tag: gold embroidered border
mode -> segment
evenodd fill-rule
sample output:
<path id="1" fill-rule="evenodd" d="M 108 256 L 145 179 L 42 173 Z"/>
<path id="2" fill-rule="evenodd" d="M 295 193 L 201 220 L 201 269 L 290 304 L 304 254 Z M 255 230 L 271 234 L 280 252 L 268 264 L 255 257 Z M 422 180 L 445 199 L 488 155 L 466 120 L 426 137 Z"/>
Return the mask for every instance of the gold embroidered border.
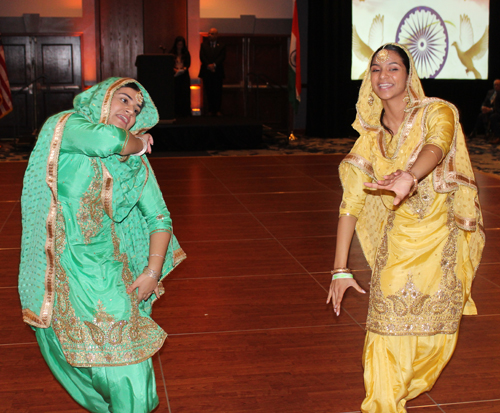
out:
<path id="1" fill-rule="evenodd" d="M 485 233 L 485 229 L 483 225 L 481 224 L 478 225 L 479 232 L 481 236 L 483 239 L 484 241 L 486 238 Z"/>
<path id="2" fill-rule="evenodd" d="M 144 190 L 146 184 L 149 178 L 149 174 L 150 170 L 147 163 L 146 162 L 143 158 L 144 157 L 141 157 L 141 161 L 143 165 L 146 169 L 146 176 L 144 182 L 144 184 L 142 188 L 141 193 L 139 196 L 138 201 L 142 196 L 142 194 Z"/>
<path id="3" fill-rule="evenodd" d="M 436 197 L 436 193 L 433 189 L 431 180 L 428 176 L 418 184 L 418 190 L 410 197 L 406 199 L 404 205 L 408 207 L 412 212 L 414 214 L 418 216 L 420 220 L 424 219 L 428 212 Z"/>
<path id="4" fill-rule="evenodd" d="M 114 316 L 108 313 L 100 300 L 94 310 L 94 317 L 92 321 L 82 321 L 76 314 L 70 299 L 70 289 L 69 280 L 60 260 L 65 247 L 66 239 L 63 217 L 60 208 L 57 215 L 56 238 L 56 281 L 57 303 L 54 313 L 53 327 L 58 337 L 67 361 L 74 367 L 118 366 L 139 363 L 149 358 L 161 348 L 166 337 L 166 333 L 151 319 L 140 315 L 138 298 L 136 290 L 129 295 L 131 311 L 129 320 L 116 320 Z M 133 276 L 129 268 L 127 255 L 120 252 L 118 237 L 115 230 L 114 223 L 111 223 L 111 233 L 113 245 L 113 258 L 117 261 L 122 263 L 122 279 L 126 288 L 133 284 Z"/>
<path id="5" fill-rule="evenodd" d="M 411 273 L 409 273 L 405 287 L 394 294 L 384 297 L 381 288 L 381 270 L 386 266 L 389 255 L 388 246 L 388 233 L 392 230 L 395 213 L 390 211 L 389 217 L 379 249 L 377 256 L 375 269 L 372 278 L 367 326 L 367 330 L 382 335 L 394 336 L 409 335 L 423 336 L 438 334 L 452 334 L 456 332 L 461 318 L 463 305 L 463 292 L 462 283 L 455 275 L 457 263 L 456 257 L 457 253 L 456 248 L 459 230 L 455 223 L 453 209 L 453 197 L 451 194 L 446 201 L 448 210 L 447 226 L 449 233 L 448 238 L 443 249 L 440 263 L 442 274 L 441 280 L 437 292 L 432 295 L 421 293 L 413 282 Z"/>
<path id="6" fill-rule="evenodd" d="M 412 88 L 410 84 L 408 87 L 410 94 L 410 95 L 413 99 L 410 102 L 411 105 L 412 103 L 412 107 L 415 107 L 420 104 L 419 96 L 418 96 L 417 92 L 413 90 L 413 86 Z M 408 81 L 409 83 L 413 75 L 411 73 L 408 77 Z"/>
<path id="7" fill-rule="evenodd" d="M 173 254 L 173 263 L 174 267 L 187 258 L 187 257 L 186 253 L 181 249 L 183 248 L 179 248 L 175 250 Z"/>
<path id="8" fill-rule="evenodd" d="M 466 186 L 476 191 L 477 191 L 477 184 L 474 178 L 462 174 L 456 171 L 455 167 L 455 163 L 457 139 L 457 134 L 460 128 L 460 125 L 458 121 L 458 113 L 456 107 L 448 102 L 438 98 L 426 98 L 423 103 L 429 105 L 432 103 L 441 103 L 447 105 L 454 113 L 455 123 L 454 134 L 449 152 L 443 161 L 436 168 L 433 174 L 434 187 L 437 192 L 444 193 L 456 190 L 459 184 Z M 422 136 L 424 137 L 426 133 L 425 124 L 425 116 L 422 121 Z"/>
<path id="9" fill-rule="evenodd" d="M 106 91 L 101 109 L 101 115 L 99 123 L 107 124 L 110 115 L 111 103 L 112 98 L 115 92 L 126 84 L 131 83 L 136 83 L 136 80 L 131 78 L 121 78 L 112 83 L 110 87 Z"/>
<path id="10" fill-rule="evenodd" d="M 400 149 L 406 141 L 410 132 L 413 127 L 414 122 L 419 110 L 418 108 L 412 108 L 410 109 L 409 110 L 409 114 L 406 119 L 399 139 L 397 147 L 393 155 L 390 159 L 395 159 Z"/>
<path id="11" fill-rule="evenodd" d="M 151 235 L 158 232 L 166 232 L 170 234 L 173 234 L 172 230 L 165 229 L 163 228 L 157 228 L 159 229 L 155 229 L 150 232 L 149 235 Z"/>
<path id="12" fill-rule="evenodd" d="M 342 161 L 350 164 L 358 168 L 373 179 L 377 180 L 376 179 L 373 168 L 372 164 L 367 160 L 363 157 L 357 154 L 347 154 Z"/>
<path id="13" fill-rule="evenodd" d="M 102 189 L 101 194 L 101 201 L 105 212 L 112 220 L 112 206 L 113 184 L 113 178 L 104 164 L 101 159 L 100 161 L 103 175 Z"/>
<path id="14" fill-rule="evenodd" d="M 84 244 L 90 244 L 92 238 L 96 236 L 103 226 L 103 220 L 104 212 L 101 200 L 102 192 L 102 185 L 103 181 L 102 176 L 102 172 L 99 166 L 98 161 L 94 158 L 90 158 L 90 160 L 94 174 L 88 189 L 82 196 L 80 202 L 80 207 L 76 215 L 77 223 L 79 224 L 84 240 Z"/>
<path id="15" fill-rule="evenodd" d="M 358 105 L 356 105 L 357 115 L 358 121 L 359 119 L 361 126 L 362 124 L 363 129 L 374 132 L 377 131 L 378 131 L 382 128 L 380 126 L 370 125 L 369 124 L 365 122 L 358 109 Z"/>
<path id="16" fill-rule="evenodd" d="M 23 321 L 30 325 L 41 328 L 45 328 L 49 327 L 43 324 L 42 323 L 41 319 L 38 315 L 28 308 L 26 308 L 22 310 L 23 317 Z"/>
<path id="17" fill-rule="evenodd" d="M 178 265 L 184 260 L 188 257 L 187 256 L 186 253 L 181 249 L 183 248 L 177 248 L 173 253 L 173 263 L 172 267 L 169 272 L 166 273 L 161 276 L 160 281 L 165 279 L 176 267 Z M 160 289 L 160 297 L 164 292 L 163 290 L 163 293 Z M 156 301 L 156 297 L 153 302 Z M 164 286 L 160 283 L 162 287 Z"/>
<path id="18" fill-rule="evenodd" d="M 382 129 L 378 139 L 379 148 L 384 158 L 390 159 L 394 159 L 397 155 L 401 147 L 407 139 L 408 135 L 412 129 L 415 118 L 420 108 L 416 107 L 417 108 L 411 108 L 405 117 L 403 125 L 402 130 L 398 139 L 398 143 L 396 148 L 392 156 L 387 156 L 387 148 L 385 140 L 385 133 Z"/>
<path id="19" fill-rule="evenodd" d="M 459 228 L 460 228 L 466 231 L 474 231 L 477 227 L 477 221 L 476 219 L 472 219 L 464 218 L 460 216 L 457 214 L 455 214 L 455 220 Z"/>
<path id="20" fill-rule="evenodd" d="M 46 181 L 52 193 L 52 198 L 46 223 L 47 235 L 45 247 L 47 266 L 45 274 L 45 291 L 39 316 L 27 309 L 23 310 L 23 320 L 31 325 L 42 328 L 48 328 L 51 322 L 52 312 L 55 295 L 54 294 L 55 249 L 54 251 L 55 224 L 57 209 L 57 183 L 58 161 L 60 148 L 64 127 L 68 119 L 74 112 L 71 112 L 64 115 L 57 121 L 50 146 L 46 170 Z"/>

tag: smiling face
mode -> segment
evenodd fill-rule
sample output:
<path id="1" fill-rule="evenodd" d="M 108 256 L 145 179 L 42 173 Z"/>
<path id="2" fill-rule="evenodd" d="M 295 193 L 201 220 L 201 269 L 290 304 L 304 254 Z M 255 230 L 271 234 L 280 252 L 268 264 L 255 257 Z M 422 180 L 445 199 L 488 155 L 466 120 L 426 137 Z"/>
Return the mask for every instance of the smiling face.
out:
<path id="1" fill-rule="evenodd" d="M 394 51 L 385 49 L 378 53 L 382 53 L 389 54 L 379 59 L 376 57 L 373 61 L 370 69 L 371 71 L 371 81 L 372 89 L 382 101 L 402 100 L 407 95 L 406 86 L 408 75 L 406 68 L 400 55 Z"/>
<path id="2" fill-rule="evenodd" d="M 139 92 L 129 87 L 122 87 L 115 92 L 111 102 L 110 115 L 107 123 L 124 129 L 129 130 L 134 126 L 136 120 L 136 116 L 140 113 L 142 100 L 141 101 L 142 94 Z"/>

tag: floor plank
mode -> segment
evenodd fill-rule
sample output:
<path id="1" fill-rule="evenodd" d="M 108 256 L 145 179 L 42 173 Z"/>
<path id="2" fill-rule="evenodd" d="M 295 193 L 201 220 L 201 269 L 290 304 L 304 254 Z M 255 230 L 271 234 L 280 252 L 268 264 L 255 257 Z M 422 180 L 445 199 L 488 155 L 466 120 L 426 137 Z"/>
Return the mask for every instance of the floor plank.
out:
<path id="1" fill-rule="evenodd" d="M 359 411 L 364 394 L 361 357 L 369 296 L 350 289 L 345 294 L 340 317 L 336 317 L 326 299 L 335 247 L 338 210 L 342 194 L 337 167 L 343 155 L 150 158 L 173 218 L 175 232 L 189 258 L 165 280 L 166 293 L 154 308 L 153 317 L 169 334 L 165 346 L 153 359 L 160 401 L 159 412 L 193 412 L 235 413 L 240 412 L 354 413 Z M 476 172 L 488 243 L 471 292 L 480 315 L 463 318 L 455 354 L 432 390 L 407 403 L 409 413 L 500 413 L 500 334 L 497 327 L 500 322 L 500 215 L 498 211 L 500 179 L 493 175 Z M 41 357 L 31 328 L 23 324 L 17 288 L 21 227 L 19 198 L 26 162 L 0 163 L 0 189 L 5 196 L 0 201 L 0 301 L 0 384 L 1 412 L 83 412 L 54 379 Z M 370 272 L 358 241 L 354 238 L 348 262 L 362 288 L 369 292 Z"/>

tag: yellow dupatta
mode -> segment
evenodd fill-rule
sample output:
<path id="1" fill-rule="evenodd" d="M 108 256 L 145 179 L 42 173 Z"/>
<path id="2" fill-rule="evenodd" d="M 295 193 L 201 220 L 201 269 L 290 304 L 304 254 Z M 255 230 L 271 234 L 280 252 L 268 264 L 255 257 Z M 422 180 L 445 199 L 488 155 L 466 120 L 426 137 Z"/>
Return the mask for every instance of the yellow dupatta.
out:
<path id="1" fill-rule="evenodd" d="M 358 218 L 356 230 L 366 258 L 376 277 L 377 270 L 387 263 L 387 257 L 381 257 L 381 245 L 387 242 L 387 232 L 392 228 L 391 223 L 395 213 L 413 216 L 416 222 L 430 215 L 432 203 L 438 194 L 451 194 L 449 209 L 453 221 L 452 226 L 469 234 L 467 238 L 468 254 L 474 273 L 479 264 L 484 243 L 484 233 L 476 185 L 457 111 L 454 105 L 441 99 L 426 97 L 416 72 L 412 56 L 405 47 L 396 44 L 408 54 L 410 67 L 407 83 L 408 98 L 404 122 L 391 141 L 380 123 L 380 117 L 383 107 L 381 101 L 372 90 L 370 64 L 365 74 L 356 106 L 357 115 L 352 127 L 361 134 L 349 155 L 344 158 L 339 168 L 340 177 L 345 191 L 355 184 L 359 186 L 359 178 L 354 179 L 352 171 L 353 167 L 373 180 L 380 179 L 398 169 L 407 170 L 412 166 L 425 143 L 434 143 L 428 133 L 429 120 L 441 107 L 452 113 L 454 128 L 452 141 L 445 146 L 438 144 L 446 155 L 430 176 L 421 181 L 416 195 L 404 201 L 400 207 L 393 207 L 394 194 L 387 192 L 364 190 L 365 194 L 364 206 L 359 213 L 354 213 Z M 475 307 L 467 292 L 464 314 L 475 314 Z M 464 289 L 469 292 L 474 274 L 469 274 L 465 283 Z M 340 214 L 351 212 L 342 208 L 346 205 L 341 205 Z M 402 330 L 393 334 L 403 334 Z"/>

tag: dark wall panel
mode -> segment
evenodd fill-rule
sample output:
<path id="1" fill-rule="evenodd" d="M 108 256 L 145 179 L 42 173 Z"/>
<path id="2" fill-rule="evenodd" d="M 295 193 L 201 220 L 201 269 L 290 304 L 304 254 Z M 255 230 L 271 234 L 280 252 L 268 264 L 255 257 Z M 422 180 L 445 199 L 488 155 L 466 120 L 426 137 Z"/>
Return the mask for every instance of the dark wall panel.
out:
<path id="1" fill-rule="evenodd" d="M 172 46 L 174 41 L 177 36 L 182 36 L 187 39 L 187 0 L 171 0 L 167 1 L 161 0 L 143 0 L 144 6 L 144 53 L 162 53 L 160 45 L 167 49 L 167 53 Z"/>
<path id="2" fill-rule="evenodd" d="M 248 47 L 249 45 L 249 68 L 250 72 L 263 75 L 272 83 L 280 85 L 287 85 L 288 79 L 288 35 L 284 36 L 256 36 L 249 38 Z"/>
<path id="3" fill-rule="evenodd" d="M 21 85 L 27 83 L 26 64 L 27 66 L 26 57 L 28 54 L 27 50 L 26 50 L 29 45 L 23 44 L 6 44 L 4 48 L 7 71 L 11 84 L 17 84 Z"/>
<path id="4" fill-rule="evenodd" d="M 42 71 L 45 73 L 50 73 L 53 75 L 51 79 L 51 84 L 61 84 L 74 83 L 73 70 L 73 54 L 72 45 L 64 44 L 52 44 L 48 45 L 42 45 L 41 51 L 42 67 Z"/>
<path id="5" fill-rule="evenodd" d="M 99 23 L 101 39 L 100 48 L 101 46 L 101 79 L 105 79 L 112 76 L 131 77 L 136 78 L 136 72 L 135 61 L 137 55 L 143 54 L 144 49 L 143 44 L 143 2 L 140 0 L 100 0 L 99 15 Z"/>

